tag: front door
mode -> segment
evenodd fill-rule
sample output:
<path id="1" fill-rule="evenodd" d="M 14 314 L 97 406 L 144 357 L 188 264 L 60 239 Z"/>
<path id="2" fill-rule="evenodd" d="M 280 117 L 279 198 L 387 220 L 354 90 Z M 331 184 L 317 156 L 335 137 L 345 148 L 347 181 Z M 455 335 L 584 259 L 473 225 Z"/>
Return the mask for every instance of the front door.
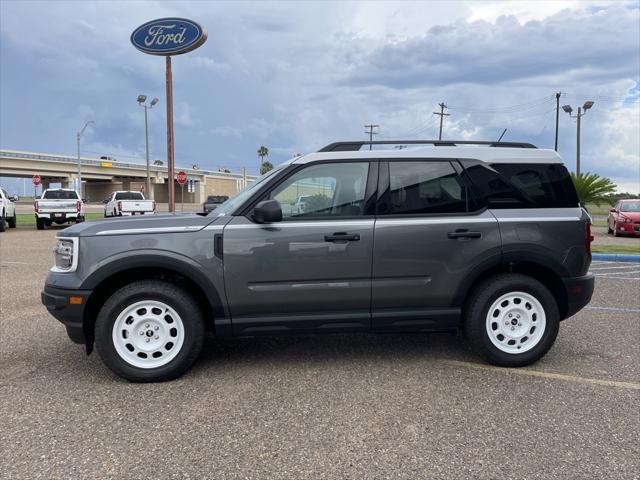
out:
<path id="1" fill-rule="evenodd" d="M 241 335 L 269 334 L 295 332 L 365 330 L 370 328 L 371 272 L 374 222 L 372 198 L 376 183 L 376 163 L 364 162 L 338 162 L 304 165 L 275 186 L 263 198 L 277 199 L 283 211 L 283 221 L 269 224 L 258 224 L 253 221 L 251 215 L 235 217 L 225 226 L 223 240 L 224 275 L 234 334 Z"/>
<path id="2" fill-rule="evenodd" d="M 499 264 L 501 253 L 500 235 L 497 221 L 491 213 L 477 208 L 458 172 L 459 164 L 445 160 L 408 160 L 383 163 L 380 167 L 380 196 L 375 233 L 375 245 L 373 259 L 372 322 L 373 330 L 410 330 L 414 331 L 451 328 L 458 326 L 461 310 L 458 295 L 467 278 L 481 266 Z"/>

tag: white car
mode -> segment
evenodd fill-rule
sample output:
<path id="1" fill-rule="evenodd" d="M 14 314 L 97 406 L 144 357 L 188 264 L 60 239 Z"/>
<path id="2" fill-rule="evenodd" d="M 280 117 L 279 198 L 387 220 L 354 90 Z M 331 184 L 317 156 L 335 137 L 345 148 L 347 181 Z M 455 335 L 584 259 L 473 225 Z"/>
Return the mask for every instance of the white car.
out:
<path id="1" fill-rule="evenodd" d="M 0 231 L 4 231 L 7 225 L 11 228 L 16 228 L 16 211 L 14 202 L 18 200 L 17 196 L 10 196 L 5 189 L 0 187 Z"/>
<path id="2" fill-rule="evenodd" d="M 73 189 L 46 189 L 38 199 L 34 202 L 34 206 L 36 221 L 36 226 L 38 230 L 44 229 L 45 225 L 50 226 L 54 223 L 59 224 L 70 222 L 81 223 L 84 219 L 84 204 L 77 192 Z"/>
<path id="3" fill-rule="evenodd" d="M 119 216 L 142 215 L 155 214 L 156 205 L 154 200 L 146 200 L 141 192 L 131 191 L 117 191 L 112 193 L 109 197 L 104 200 L 104 217 Z"/>

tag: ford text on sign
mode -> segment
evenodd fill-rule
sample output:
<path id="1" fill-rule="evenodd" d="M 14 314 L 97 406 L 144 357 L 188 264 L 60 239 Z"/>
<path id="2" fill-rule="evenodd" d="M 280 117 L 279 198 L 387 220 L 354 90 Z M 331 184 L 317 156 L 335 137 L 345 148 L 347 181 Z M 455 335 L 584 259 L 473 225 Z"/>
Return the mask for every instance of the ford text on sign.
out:
<path id="1" fill-rule="evenodd" d="M 161 55 L 175 55 L 185 53 L 198 47 L 204 43 L 207 38 L 207 34 L 199 24 L 193 21 L 182 18 L 162 18 L 145 23 L 136 29 L 131 36 L 131 42 L 138 49 L 148 54 Z"/>

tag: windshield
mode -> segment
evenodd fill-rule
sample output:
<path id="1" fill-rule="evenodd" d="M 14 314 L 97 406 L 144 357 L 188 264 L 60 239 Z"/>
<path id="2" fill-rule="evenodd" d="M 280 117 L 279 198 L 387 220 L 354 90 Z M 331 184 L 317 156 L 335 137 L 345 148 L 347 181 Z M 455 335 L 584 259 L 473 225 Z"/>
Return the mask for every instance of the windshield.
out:
<path id="1" fill-rule="evenodd" d="M 78 200 L 79 198 L 75 191 L 55 190 L 49 190 L 44 193 L 42 199 L 68 200 Z"/>
<path id="2" fill-rule="evenodd" d="M 208 196 L 207 199 L 207 203 L 222 203 L 227 200 L 228 200 L 229 197 L 227 196 Z"/>
<path id="3" fill-rule="evenodd" d="M 287 166 L 288 165 L 284 164 L 266 173 L 254 181 L 253 183 L 249 184 L 210 213 L 213 216 L 218 216 L 229 215 L 247 200 L 262 185 L 270 178 Z"/>
<path id="4" fill-rule="evenodd" d="M 118 192 L 120 193 L 116 193 L 115 200 L 144 200 L 144 198 L 142 194 L 138 192 Z"/>
<path id="5" fill-rule="evenodd" d="M 620 210 L 620 211 L 625 212 L 640 212 L 640 201 L 636 202 L 625 202 L 621 203 Z"/>

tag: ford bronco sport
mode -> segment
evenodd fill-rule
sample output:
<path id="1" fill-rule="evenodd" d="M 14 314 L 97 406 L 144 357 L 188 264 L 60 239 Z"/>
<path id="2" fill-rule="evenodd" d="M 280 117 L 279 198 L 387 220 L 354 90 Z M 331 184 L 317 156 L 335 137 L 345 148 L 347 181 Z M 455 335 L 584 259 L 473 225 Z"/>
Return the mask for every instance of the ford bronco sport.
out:
<path id="1" fill-rule="evenodd" d="M 89 354 L 95 344 L 102 359 L 116 374 L 132 381 L 160 381 L 178 377 L 192 365 L 200 353 L 206 329 L 217 337 L 350 332 L 413 332 L 463 330 L 473 350 L 493 364 L 512 367 L 528 365 L 543 357 L 553 344 L 561 321 L 575 314 L 590 301 L 595 279 L 588 272 L 591 260 L 590 217 L 580 206 L 568 171 L 555 151 L 538 149 L 532 145 L 506 142 L 382 141 L 334 143 L 315 153 L 297 157 L 267 173 L 206 216 L 199 214 L 134 217 L 77 224 L 58 233 L 54 265 L 47 278 L 41 301 L 53 315 L 64 324 L 72 341 L 85 344 Z M 303 194 L 306 207 L 301 211 L 280 207 L 294 203 Z M 388 149 L 391 143 L 402 144 L 404 149 Z M 377 149 L 360 150 L 371 142 Z"/>

